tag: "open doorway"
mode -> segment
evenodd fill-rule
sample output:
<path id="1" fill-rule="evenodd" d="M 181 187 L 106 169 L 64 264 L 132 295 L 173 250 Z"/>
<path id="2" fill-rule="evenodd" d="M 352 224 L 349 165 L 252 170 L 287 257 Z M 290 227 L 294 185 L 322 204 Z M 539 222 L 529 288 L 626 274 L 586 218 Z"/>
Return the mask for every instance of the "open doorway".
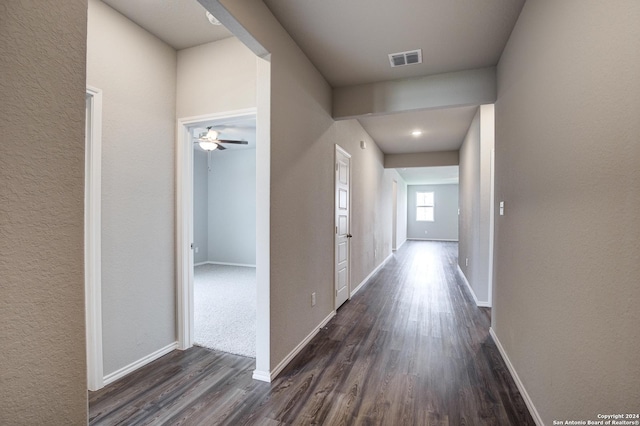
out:
<path id="1" fill-rule="evenodd" d="M 194 344 L 202 347 L 254 358 L 256 353 L 256 138 L 256 119 L 254 115 L 215 119 L 189 126 L 189 132 L 193 139 L 193 208 Z M 209 137 L 217 138 L 218 142 L 210 143 Z"/>

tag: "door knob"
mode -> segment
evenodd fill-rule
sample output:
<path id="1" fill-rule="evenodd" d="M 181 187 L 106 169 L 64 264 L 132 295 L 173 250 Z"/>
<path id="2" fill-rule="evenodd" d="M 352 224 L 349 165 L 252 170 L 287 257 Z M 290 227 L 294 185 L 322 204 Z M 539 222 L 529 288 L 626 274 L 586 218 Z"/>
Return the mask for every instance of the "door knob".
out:
<path id="1" fill-rule="evenodd" d="M 352 238 L 352 235 L 351 234 L 347 234 L 346 238 L 347 237 L 348 238 Z"/>

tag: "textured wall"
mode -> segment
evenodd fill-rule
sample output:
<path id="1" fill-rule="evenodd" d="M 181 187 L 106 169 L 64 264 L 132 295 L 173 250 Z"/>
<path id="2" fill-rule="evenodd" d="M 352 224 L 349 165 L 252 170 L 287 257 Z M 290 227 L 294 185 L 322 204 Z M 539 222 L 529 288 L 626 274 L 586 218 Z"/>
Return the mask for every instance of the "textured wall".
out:
<path id="1" fill-rule="evenodd" d="M 391 253 L 391 214 L 392 172 L 383 170 L 383 155 L 356 121 L 334 122 L 331 116 L 331 88 L 280 25 L 263 3 L 249 0 L 226 1 L 222 4 L 271 52 L 271 279 L 270 286 L 271 308 L 271 369 L 275 366 L 309 334 L 333 309 L 334 145 L 339 144 L 353 155 L 352 277 L 352 283 L 357 284 Z M 312 292 L 317 292 L 317 305 L 311 309 L 310 296 Z M 359 140 L 367 141 L 368 147 L 365 151 L 359 148 Z"/>
<path id="2" fill-rule="evenodd" d="M 458 263 L 474 292 L 478 303 L 486 306 L 491 304 L 489 284 L 490 253 L 491 168 L 491 152 L 494 147 L 494 105 L 481 105 L 470 127 L 460 150 L 460 183 L 459 250 Z"/>
<path id="3" fill-rule="evenodd" d="M 407 238 L 412 239 L 443 240 L 458 241 L 458 206 L 459 190 L 458 185 L 409 185 L 407 192 Z M 434 222 L 420 221 L 416 221 L 416 207 L 417 201 L 416 192 L 434 192 L 435 215 Z"/>
<path id="4" fill-rule="evenodd" d="M 407 194 L 408 186 L 399 174 L 396 179 L 397 183 L 397 223 L 396 244 L 396 248 L 399 248 L 406 241 L 407 237 Z"/>
<path id="5" fill-rule="evenodd" d="M 595 419 L 597 414 L 638 412 L 640 408 L 640 308 L 640 221 L 637 214 L 640 210 L 640 119 L 640 2 L 633 0 L 612 1 L 527 1 L 498 66 L 498 101 L 496 105 L 496 203 L 505 200 L 505 216 L 496 216 L 496 258 L 493 327 L 546 425 L 556 419 Z"/>
<path id="6" fill-rule="evenodd" d="M 42 0 L 37 2 L 0 2 L 0 170 L 0 335 L 0 425 L 64 424 L 75 425 L 86 424 L 87 417 L 83 261 L 85 59 L 86 47 L 86 1 L 80 0 L 63 2 Z"/>
<path id="7" fill-rule="evenodd" d="M 229 149 L 225 151 L 216 151 L 212 153 L 211 170 L 208 174 L 208 261 L 249 265 L 256 265 L 256 151 L 252 149 L 235 150 Z"/>
<path id="8" fill-rule="evenodd" d="M 109 374 L 175 341 L 175 126 L 176 54 L 174 50 L 100 1 L 89 0 L 87 68 L 87 83 L 103 90 L 102 212 L 102 296 L 104 372 Z"/>
<path id="9" fill-rule="evenodd" d="M 208 160 L 207 153 L 200 150 L 194 149 L 194 168 L 193 173 L 194 181 L 193 208 L 194 218 L 193 223 L 194 231 L 194 263 L 204 262 L 208 260 L 209 222 L 208 217 L 208 202 L 209 198 L 208 193 Z M 195 251 L 197 247 L 197 254 Z"/>
<path id="10" fill-rule="evenodd" d="M 257 76 L 256 61 L 256 56 L 235 37 L 178 51 L 177 80 L 177 102 L 176 111 L 179 118 L 189 117 L 248 108 L 256 106 L 256 80 Z"/>

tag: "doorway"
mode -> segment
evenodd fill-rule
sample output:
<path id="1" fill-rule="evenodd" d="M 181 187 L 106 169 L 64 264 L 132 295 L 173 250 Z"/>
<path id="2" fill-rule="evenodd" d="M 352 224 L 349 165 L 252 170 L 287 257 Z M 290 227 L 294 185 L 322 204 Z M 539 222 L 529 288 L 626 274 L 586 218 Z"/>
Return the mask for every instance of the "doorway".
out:
<path id="1" fill-rule="evenodd" d="M 194 345 L 247 357 L 255 358 L 256 331 L 256 115 L 211 120 L 189 126 L 193 144 L 194 165 L 193 182 L 193 213 L 194 297 Z M 214 137 L 220 142 L 210 142 L 210 137 Z"/>
<path id="2" fill-rule="evenodd" d="M 334 280 L 335 290 L 335 309 L 337 309 L 350 298 L 350 240 L 352 236 L 350 233 L 350 200 L 351 178 L 350 173 L 351 155 L 337 144 L 335 150 L 335 246 L 335 276 Z"/>
<path id="3" fill-rule="evenodd" d="M 257 114 L 257 107 L 235 111 L 178 119 L 177 189 L 177 258 L 178 290 L 177 294 L 178 340 L 179 349 L 187 349 L 194 345 L 194 263 L 193 204 L 194 198 L 193 189 L 194 155 L 192 129 L 211 122 L 227 121 L 249 117 L 256 117 L 256 220 L 256 264 L 257 297 L 256 306 L 257 331 L 255 336 L 256 346 L 256 367 L 253 378 L 269 382 L 271 378 L 269 365 L 269 297 L 268 286 L 269 206 L 269 169 L 270 161 L 269 120 L 269 113 Z M 269 76 L 267 63 L 264 72 L 265 78 Z"/>

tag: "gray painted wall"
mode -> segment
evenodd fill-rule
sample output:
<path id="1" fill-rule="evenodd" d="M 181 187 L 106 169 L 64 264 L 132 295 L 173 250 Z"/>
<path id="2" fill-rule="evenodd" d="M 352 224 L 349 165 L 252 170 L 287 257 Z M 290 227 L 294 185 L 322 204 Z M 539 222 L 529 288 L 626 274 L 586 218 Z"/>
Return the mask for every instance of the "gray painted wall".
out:
<path id="1" fill-rule="evenodd" d="M 176 55 L 175 51 L 100 1 L 90 0 L 88 14 L 87 84 L 103 90 L 102 201 L 102 301 L 104 373 L 109 374 L 175 342 L 175 140 Z"/>
<path id="2" fill-rule="evenodd" d="M 229 149 L 224 151 L 216 151 L 212 153 L 211 170 L 208 174 L 208 256 L 207 260 L 215 262 L 248 265 L 255 265 L 256 261 L 256 149 L 233 150 Z"/>
<path id="3" fill-rule="evenodd" d="M 459 266 L 472 289 L 479 304 L 486 306 L 491 305 L 490 294 L 490 242 L 491 176 L 491 152 L 494 147 L 494 114 L 493 105 L 481 105 L 473 120 L 460 150 L 460 214 L 459 219 L 460 235 L 458 259 Z"/>
<path id="4" fill-rule="evenodd" d="M 397 210 L 396 215 L 397 219 L 396 242 L 396 249 L 406 242 L 407 238 L 407 191 L 408 187 L 406 183 L 398 173 L 396 180 L 397 184 Z"/>
<path id="5" fill-rule="evenodd" d="M 505 200 L 505 216 L 496 216 L 496 248 L 493 328 L 545 424 L 552 424 L 553 419 L 596 419 L 596 414 L 638 412 L 640 397 L 640 370 L 637 357 L 640 352 L 640 284 L 640 221 L 637 216 L 640 209 L 640 142 L 640 78 L 640 1 L 624 0 L 612 2 L 571 0 L 563 1 L 527 1 L 498 65 L 498 100 L 496 104 L 496 203 Z"/>
<path id="6" fill-rule="evenodd" d="M 445 184 L 443 185 L 408 185 L 407 190 L 407 238 L 412 239 L 443 240 L 454 241 L 458 241 L 458 185 Z M 416 192 L 434 192 L 434 199 L 435 209 L 434 222 L 416 221 Z"/>
<path id="7" fill-rule="evenodd" d="M 233 37 L 227 39 L 181 50 L 177 54 L 177 103 L 176 107 L 177 117 L 182 118 L 242 109 L 256 106 L 256 56 L 237 39 Z"/>
<path id="8" fill-rule="evenodd" d="M 194 208 L 194 216 L 193 220 L 194 234 L 194 263 L 199 263 L 208 261 L 209 221 L 208 216 L 208 202 L 209 198 L 208 191 L 208 158 L 207 153 L 200 150 L 194 149 L 194 192 L 193 196 Z"/>
<path id="9" fill-rule="evenodd" d="M 391 197 L 392 179 L 398 173 L 383 168 L 383 154 L 356 120 L 336 122 L 331 118 L 331 88 L 261 1 L 225 0 L 223 4 L 271 54 L 271 224 L 271 281 L 270 286 L 271 308 L 271 351 L 270 368 L 274 367 L 333 311 L 333 221 L 334 147 L 337 142 L 352 154 L 352 204 L 353 212 L 352 235 L 352 285 L 357 285 L 391 253 Z M 316 307 L 309 306 L 311 292 L 317 293 Z M 367 141 L 368 147 L 365 151 L 358 147 L 361 140 Z"/>
<path id="10" fill-rule="evenodd" d="M 83 254 L 85 82 L 86 48 L 86 0 L 67 1 L 44 0 L 37 2 L 1 2 L 0 7 L 0 133 L 0 365 L 0 425 L 70 424 L 79 425 L 87 423 Z"/>

